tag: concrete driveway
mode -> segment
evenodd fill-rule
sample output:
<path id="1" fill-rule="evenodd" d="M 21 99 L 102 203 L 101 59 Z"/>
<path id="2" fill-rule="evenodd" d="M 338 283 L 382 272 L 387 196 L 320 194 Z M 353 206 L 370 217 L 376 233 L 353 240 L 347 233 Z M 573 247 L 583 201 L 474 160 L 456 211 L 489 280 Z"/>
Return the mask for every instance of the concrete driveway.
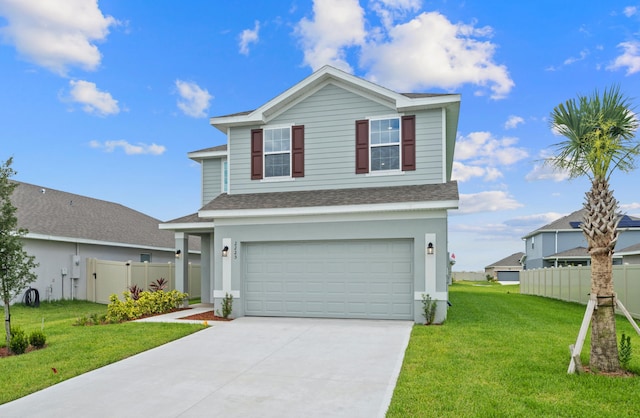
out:
<path id="1" fill-rule="evenodd" d="M 66 381 L 36 393 L 0 406 L 0 417 L 202 417 L 207 416 L 240 417 L 367 417 L 384 416 L 393 392 L 413 323 L 404 321 L 349 320 L 245 317 L 226 323 L 217 322 L 210 328 L 113 364 Z"/>

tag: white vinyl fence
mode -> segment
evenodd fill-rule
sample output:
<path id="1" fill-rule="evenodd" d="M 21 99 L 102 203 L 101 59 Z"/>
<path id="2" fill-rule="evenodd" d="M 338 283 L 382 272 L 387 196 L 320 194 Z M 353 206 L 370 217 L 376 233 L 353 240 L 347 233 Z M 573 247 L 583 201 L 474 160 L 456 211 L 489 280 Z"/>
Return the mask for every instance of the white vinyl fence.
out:
<path id="1" fill-rule="evenodd" d="M 89 258 L 87 262 L 87 300 L 99 303 L 108 304 L 110 295 L 115 294 L 122 298 L 122 293 L 131 286 L 136 285 L 143 290 L 148 290 L 150 284 L 160 278 L 165 279 L 168 283 L 167 290 L 175 290 L 175 263 L 124 262 L 108 261 Z M 189 298 L 201 297 L 201 270 L 200 265 L 194 265 L 190 263 L 188 272 L 189 280 Z"/>
<path id="2" fill-rule="evenodd" d="M 590 266 L 582 267 L 565 267 L 525 270 L 520 272 L 520 293 L 525 294 L 536 295 L 580 303 L 586 305 L 589 300 L 591 273 Z M 620 300 L 633 317 L 640 318 L 640 265 L 613 265 L 614 290 Z"/>

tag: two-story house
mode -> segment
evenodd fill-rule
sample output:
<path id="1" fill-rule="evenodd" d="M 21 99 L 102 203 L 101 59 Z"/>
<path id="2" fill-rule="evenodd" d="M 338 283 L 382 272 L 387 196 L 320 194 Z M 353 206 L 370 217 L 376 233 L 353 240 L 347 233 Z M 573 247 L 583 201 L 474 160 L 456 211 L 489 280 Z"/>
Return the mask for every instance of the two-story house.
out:
<path id="1" fill-rule="evenodd" d="M 525 244 L 525 259 L 524 263 L 525 269 L 579 265 L 585 266 L 590 265 L 590 256 L 587 250 L 587 241 L 580 226 L 584 217 L 584 209 L 580 209 L 531 232 L 522 238 Z M 619 264 L 638 261 L 640 238 L 640 218 L 620 214 L 621 218 L 618 225 L 619 236 L 613 258 L 613 264 Z"/>
<path id="2" fill-rule="evenodd" d="M 233 295 L 233 315 L 395 319 L 422 321 L 422 294 L 428 294 L 438 302 L 436 321 L 446 318 L 448 291 L 447 211 L 458 207 L 458 187 L 451 175 L 460 101 L 457 94 L 400 94 L 327 65 L 255 110 L 211 118 L 211 124 L 227 135 L 227 144 L 190 153 L 188 157 L 202 164 L 202 206 L 197 213 L 160 226 L 175 231 L 177 248 L 187 254 L 187 236 L 194 234 L 202 237 L 202 302 L 215 301 L 217 306 L 226 294 Z M 176 268 L 184 269 L 184 257 Z M 177 278 L 186 276 L 178 270 Z"/>

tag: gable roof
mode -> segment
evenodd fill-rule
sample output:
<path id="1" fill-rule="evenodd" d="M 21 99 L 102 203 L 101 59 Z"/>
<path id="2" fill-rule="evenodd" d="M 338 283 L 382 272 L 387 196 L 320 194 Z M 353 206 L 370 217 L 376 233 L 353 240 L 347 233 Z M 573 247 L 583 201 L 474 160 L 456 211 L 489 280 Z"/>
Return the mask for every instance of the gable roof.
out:
<path id="1" fill-rule="evenodd" d="M 112 245 L 164 249 L 175 249 L 175 238 L 172 232 L 159 229 L 159 220 L 119 204 L 16 181 L 17 185 L 10 200 L 17 209 L 18 226 L 29 231 L 27 238 L 48 239 L 71 242 L 83 242 Z M 198 240 L 190 244 L 190 249 L 200 249 Z"/>
<path id="2" fill-rule="evenodd" d="M 328 212 L 330 207 L 335 211 L 342 212 L 353 208 L 354 211 L 362 211 L 362 205 L 393 205 L 394 210 L 400 210 L 397 205 L 403 203 L 406 209 L 456 209 L 459 201 L 457 182 L 453 182 L 410 186 L 376 187 L 345 189 L 336 189 L 284 192 L 244 194 L 221 194 L 199 210 L 200 217 L 210 218 L 247 215 L 251 213 L 270 211 L 294 210 L 296 212 L 286 214 L 306 214 L 311 211 L 317 211 Z"/>
<path id="3" fill-rule="evenodd" d="M 189 152 L 187 157 L 195 161 L 201 161 L 204 159 L 218 157 L 225 157 L 227 154 L 227 144 L 222 144 L 224 145 L 220 145 L 199 150 L 190 152 Z"/>
<path id="4" fill-rule="evenodd" d="M 548 231 L 580 231 L 580 225 L 583 221 L 586 210 L 582 208 L 556 220 L 531 232 L 522 238 L 528 238 L 541 232 Z M 626 215 L 620 215 L 621 219 L 618 228 L 640 228 L 640 218 Z"/>
<path id="5" fill-rule="evenodd" d="M 521 261 L 524 255 L 524 252 L 517 252 L 513 254 L 500 260 L 485 267 L 486 268 L 500 267 L 515 266 L 521 266 Z"/>
<path id="6" fill-rule="evenodd" d="M 333 67 L 327 65 L 314 72 L 309 76 L 255 110 L 210 118 L 211 125 L 226 134 L 231 127 L 264 125 L 288 109 L 326 85 L 332 84 L 374 101 L 381 103 L 398 112 L 409 112 L 426 109 L 445 108 L 445 122 L 447 174 L 448 179 L 451 175 L 454 149 L 459 115 L 460 101 L 460 94 L 398 93 L 386 88 Z"/>

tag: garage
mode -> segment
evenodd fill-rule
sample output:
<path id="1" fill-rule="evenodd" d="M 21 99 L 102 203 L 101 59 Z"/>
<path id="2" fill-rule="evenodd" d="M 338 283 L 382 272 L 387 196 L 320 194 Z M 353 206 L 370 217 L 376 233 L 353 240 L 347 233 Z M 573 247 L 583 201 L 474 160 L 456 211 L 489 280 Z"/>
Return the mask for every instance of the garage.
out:
<path id="1" fill-rule="evenodd" d="M 276 316 L 413 320 L 413 283 L 414 279 L 413 258 L 413 240 L 406 239 L 390 240 L 379 240 L 274 242 L 243 243 L 244 258 L 243 271 L 244 306 L 246 316 Z"/>

